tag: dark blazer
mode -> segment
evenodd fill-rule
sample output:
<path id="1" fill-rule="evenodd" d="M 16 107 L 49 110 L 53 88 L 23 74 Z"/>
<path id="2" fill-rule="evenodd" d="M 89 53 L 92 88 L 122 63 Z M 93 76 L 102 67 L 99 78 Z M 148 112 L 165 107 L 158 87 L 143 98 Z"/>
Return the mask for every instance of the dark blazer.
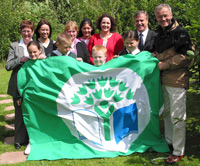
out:
<path id="1" fill-rule="evenodd" d="M 59 56 L 53 52 L 52 52 L 48 54 L 47 57 L 55 56 Z M 69 56 L 76 59 L 76 54 L 75 54 L 71 52 L 70 52 L 68 56 Z M 64 54 L 63 56 L 65 56 Z"/>
<path id="2" fill-rule="evenodd" d="M 129 54 L 126 48 L 120 52 L 119 55 L 119 56 L 123 55 L 130 54 L 130 52 Z M 139 53 L 135 54 L 136 55 Z"/>
<path id="3" fill-rule="evenodd" d="M 12 69 L 12 73 L 9 82 L 7 93 L 15 98 L 20 98 L 20 97 L 17 85 L 17 75 L 18 71 L 21 67 L 24 64 L 20 62 L 20 60 L 24 55 L 24 51 L 23 47 L 19 47 L 19 43 L 21 42 L 17 41 L 19 42 L 14 42 L 10 44 L 9 54 L 8 54 L 6 66 L 5 67 L 7 71 L 11 71 Z M 42 52 L 44 55 L 44 50 L 42 46 Z"/>
<path id="4" fill-rule="evenodd" d="M 82 40 L 80 43 L 79 41 L 76 45 L 77 53 L 77 57 L 79 57 L 83 59 L 83 62 L 90 63 L 90 58 L 88 50 L 84 42 Z"/>
<path id="5" fill-rule="evenodd" d="M 147 35 L 146 40 L 144 45 L 143 50 L 139 50 L 142 51 L 147 51 L 151 52 L 151 53 L 155 51 L 154 43 L 156 35 L 157 35 L 157 33 L 151 30 L 149 30 Z"/>
<path id="6" fill-rule="evenodd" d="M 119 53 L 120 57 L 121 55 L 125 55 L 128 54 L 127 50 L 125 49 L 123 50 Z"/>

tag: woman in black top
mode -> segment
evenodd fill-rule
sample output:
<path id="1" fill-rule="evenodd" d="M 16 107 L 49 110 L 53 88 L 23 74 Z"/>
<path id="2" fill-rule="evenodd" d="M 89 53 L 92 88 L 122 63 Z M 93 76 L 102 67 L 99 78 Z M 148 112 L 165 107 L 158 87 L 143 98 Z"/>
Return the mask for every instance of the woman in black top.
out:
<path id="1" fill-rule="evenodd" d="M 46 55 L 54 50 L 56 50 L 56 46 L 55 41 L 51 40 L 52 28 L 50 24 L 47 20 L 43 19 L 38 23 L 36 30 L 35 29 L 36 39 L 37 40 L 43 45 L 45 52 Z"/>

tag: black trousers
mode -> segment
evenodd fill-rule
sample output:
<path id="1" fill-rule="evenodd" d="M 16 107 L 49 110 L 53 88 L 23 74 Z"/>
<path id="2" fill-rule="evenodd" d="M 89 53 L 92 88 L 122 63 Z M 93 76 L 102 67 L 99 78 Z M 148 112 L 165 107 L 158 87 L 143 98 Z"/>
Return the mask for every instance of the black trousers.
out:
<path id="1" fill-rule="evenodd" d="M 24 145 L 28 144 L 29 140 L 29 139 L 26 127 L 25 126 L 23 118 L 21 104 L 19 107 L 17 104 L 17 99 L 15 98 L 13 98 L 13 101 L 15 109 L 15 137 L 14 142 L 16 143 L 20 143 L 18 144 Z"/>

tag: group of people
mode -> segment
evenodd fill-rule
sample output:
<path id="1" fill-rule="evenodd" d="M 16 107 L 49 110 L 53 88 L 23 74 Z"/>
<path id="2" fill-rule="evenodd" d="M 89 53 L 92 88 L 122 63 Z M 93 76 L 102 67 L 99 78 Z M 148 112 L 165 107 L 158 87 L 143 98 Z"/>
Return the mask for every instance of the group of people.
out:
<path id="1" fill-rule="evenodd" d="M 144 11 L 137 11 L 134 16 L 134 20 L 137 30 L 132 30 L 125 33 L 122 38 L 120 34 L 114 32 L 117 26 L 116 20 L 111 16 L 107 14 L 103 14 L 99 16 L 96 22 L 96 28 L 100 30 L 100 33 L 95 33 L 93 25 L 90 19 L 84 19 L 81 23 L 79 29 L 75 21 L 68 21 L 65 26 L 64 32 L 58 35 L 56 42 L 51 39 L 52 29 L 50 23 L 46 20 L 41 20 L 38 24 L 35 31 L 36 35 L 36 40 L 31 40 L 34 33 L 34 24 L 28 20 L 24 20 L 20 25 L 22 40 L 12 43 L 11 43 L 6 66 L 6 70 L 13 70 L 8 87 L 8 93 L 12 96 L 15 109 L 15 148 L 18 149 L 23 145 L 27 145 L 29 142 L 29 138 L 23 120 L 21 105 L 21 97 L 17 88 L 17 73 L 21 66 L 30 59 L 41 59 L 53 56 L 70 56 L 81 62 L 89 63 L 96 66 L 99 66 L 112 59 L 127 54 L 131 54 L 135 56 L 143 50 L 148 51 L 159 60 L 158 67 L 161 72 L 161 81 L 163 90 L 164 104 L 165 109 L 163 113 L 165 132 L 165 138 L 172 151 L 172 155 L 165 159 L 165 162 L 169 164 L 173 164 L 179 161 L 183 157 L 185 149 L 185 130 L 186 108 L 186 91 L 189 85 L 189 76 L 188 66 L 190 65 L 190 61 L 187 55 L 187 50 L 192 50 L 192 46 L 189 35 L 184 29 L 180 27 L 177 21 L 173 18 L 172 9 L 168 4 L 160 4 L 155 9 L 155 16 L 159 25 L 157 33 L 148 28 L 148 14 Z M 28 154 L 30 151 L 30 145 L 28 152 L 24 151 Z"/>

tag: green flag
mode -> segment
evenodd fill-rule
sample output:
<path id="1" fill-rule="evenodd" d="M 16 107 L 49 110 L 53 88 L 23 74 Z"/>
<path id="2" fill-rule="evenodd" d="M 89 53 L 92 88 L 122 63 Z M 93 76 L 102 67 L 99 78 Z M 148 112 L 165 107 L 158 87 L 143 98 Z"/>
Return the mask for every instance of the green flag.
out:
<path id="1" fill-rule="evenodd" d="M 163 106 L 162 94 L 159 76 L 159 71 L 157 67 L 158 60 L 152 56 L 149 52 L 144 51 L 135 56 L 131 55 L 120 56 L 119 58 L 113 59 L 101 66 L 97 67 L 81 62 L 79 62 L 72 58 L 64 56 L 60 57 L 50 57 L 43 60 L 29 61 L 25 63 L 18 73 L 18 86 L 23 99 L 22 107 L 25 124 L 27 128 L 30 139 L 31 147 L 31 152 L 28 157 L 28 160 L 39 160 L 44 159 L 53 160 L 65 158 L 72 159 L 94 158 L 107 157 L 115 157 L 119 155 L 128 155 L 137 152 L 144 152 L 147 150 L 153 150 L 159 152 L 165 152 L 169 151 L 167 144 L 161 135 L 159 129 L 159 112 Z"/>

